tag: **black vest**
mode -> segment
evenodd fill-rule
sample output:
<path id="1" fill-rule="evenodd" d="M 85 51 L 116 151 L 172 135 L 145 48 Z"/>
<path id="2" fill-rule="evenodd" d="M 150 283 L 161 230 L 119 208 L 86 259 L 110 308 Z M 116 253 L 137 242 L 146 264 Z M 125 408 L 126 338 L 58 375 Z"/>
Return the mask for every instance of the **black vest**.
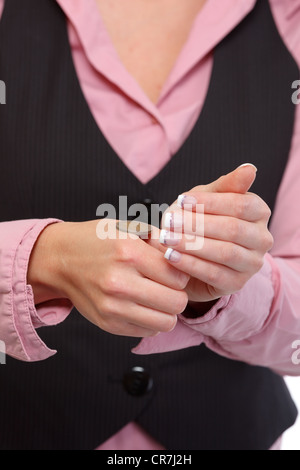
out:
<path id="1" fill-rule="evenodd" d="M 294 121 L 294 108 L 291 101 L 291 84 L 299 75 L 297 67 L 278 34 L 267 0 L 259 0 L 255 8 L 239 26 L 221 42 L 215 50 L 213 74 L 203 110 L 191 134 L 178 152 L 159 174 L 145 185 L 138 181 L 114 152 L 98 129 L 81 91 L 72 60 L 64 15 L 54 0 L 6 0 L 4 15 L 0 23 L 0 77 L 7 85 L 7 104 L 0 107 L 0 151 L 1 161 L 0 184 L 0 220 L 55 217 L 73 221 L 95 219 L 97 207 L 102 203 L 110 203 L 117 207 L 119 195 L 128 195 L 128 205 L 150 199 L 154 203 L 172 203 L 178 195 L 196 185 L 209 182 L 245 162 L 253 162 L 259 170 L 253 189 L 273 208 L 289 153 Z M 168 449 L 268 449 L 281 434 L 294 423 L 297 413 L 283 379 L 268 369 L 226 359 L 212 352 L 203 345 L 179 351 L 148 356 L 136 356 L 130 352 L 138 340 L 113 336 L 101 331 L 73 311 L 64 323 L 56 327 L 42 328 L 39 333 L 48 346 L 58 350 L 57 356 L 42 362 L 29 364 L 10 359 L 0 369 L 0 449 L 93 449 L 133 419 Z M 142 393 L 141 384 L 145 376 L 136 375 L 132 384 L 124 383 L 124 374 L 135 366 L 143 367 L 150 375 L 153 385 L 148 393 Z"/>

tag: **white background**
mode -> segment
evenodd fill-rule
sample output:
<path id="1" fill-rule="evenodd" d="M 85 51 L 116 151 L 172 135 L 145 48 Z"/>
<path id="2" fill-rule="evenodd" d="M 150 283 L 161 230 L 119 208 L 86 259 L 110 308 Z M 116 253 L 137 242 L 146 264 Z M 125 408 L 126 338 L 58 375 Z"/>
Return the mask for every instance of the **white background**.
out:
<path id="1" fill-rule="evenodd" d="M 300 417 L 299 417 L 294 427 L 286 432 L 283 438 L 282 450 L 300 450 Z M 291 377 L 286 378 L 286 382 L 300 414 L 300 377 L 295 378 Z"/>

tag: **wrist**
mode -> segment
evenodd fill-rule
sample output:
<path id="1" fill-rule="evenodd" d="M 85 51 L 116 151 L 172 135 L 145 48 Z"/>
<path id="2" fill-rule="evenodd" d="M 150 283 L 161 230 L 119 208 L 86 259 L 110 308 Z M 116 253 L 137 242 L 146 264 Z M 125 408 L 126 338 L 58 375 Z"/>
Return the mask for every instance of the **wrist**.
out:
<path id="1" fill-rule="evenodd" d="M 63 288 L 62 275 L 62 257 L 63 243 L 65 231 L 67 223 L 58 222 L 47 226 L 40 234 L 33 247 L 29 260 L 27 275 L 27 284 L 31 285 L 34 295 L 36 305 L 50 300 L 67 298 Z"/>

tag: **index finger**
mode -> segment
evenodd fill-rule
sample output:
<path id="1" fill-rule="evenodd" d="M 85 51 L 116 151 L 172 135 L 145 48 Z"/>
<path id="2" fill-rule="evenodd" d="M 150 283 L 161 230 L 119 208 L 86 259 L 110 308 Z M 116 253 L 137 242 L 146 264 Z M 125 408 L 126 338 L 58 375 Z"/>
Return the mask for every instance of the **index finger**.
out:
<path id="1" fill-rule="evenodd" d="M 235 193 L 226 193 L 204 192 L 193 191 L 188 193 L 187 195 L 178 200 L 178 204 L 179 208 L 189 211 L 197 212 L 197 205 L 199 205 L 199 212 L 204 212 L 205 214 L 229 216 L 250 222 L 256 222 L 265 218 L 269 218 L 270 214 L 270 210 L 265 202 L 258 196 L 252 193 L 241 194 Z"/>

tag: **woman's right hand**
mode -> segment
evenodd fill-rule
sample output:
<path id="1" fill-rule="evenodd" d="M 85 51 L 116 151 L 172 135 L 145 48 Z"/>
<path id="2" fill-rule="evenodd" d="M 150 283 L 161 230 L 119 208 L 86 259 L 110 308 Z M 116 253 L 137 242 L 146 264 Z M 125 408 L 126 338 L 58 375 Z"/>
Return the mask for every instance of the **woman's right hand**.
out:
<path id="1" fill-rule="evenodd" d="M 30 258 L 27 283 L 32 286 L 36 304 L 59 298 L 69 299 L 80 313 L 91 322 L 107 332 L 117 335 L 137 337 L 149 337 L 161 332 L 171 331 L 175 327 L 178 315 L 185 310 L 189 298 L 184 290 L 190 277 L 167 263 L 162 253 L 137 237 L 128 236 L 125 240 L 109 236 L 104 240 L 98 238 L 97 231 L 107 225 L 107 219 L 77 223 L 62 222 L 50 225 L 41 233 L 35 245 Z"/>

